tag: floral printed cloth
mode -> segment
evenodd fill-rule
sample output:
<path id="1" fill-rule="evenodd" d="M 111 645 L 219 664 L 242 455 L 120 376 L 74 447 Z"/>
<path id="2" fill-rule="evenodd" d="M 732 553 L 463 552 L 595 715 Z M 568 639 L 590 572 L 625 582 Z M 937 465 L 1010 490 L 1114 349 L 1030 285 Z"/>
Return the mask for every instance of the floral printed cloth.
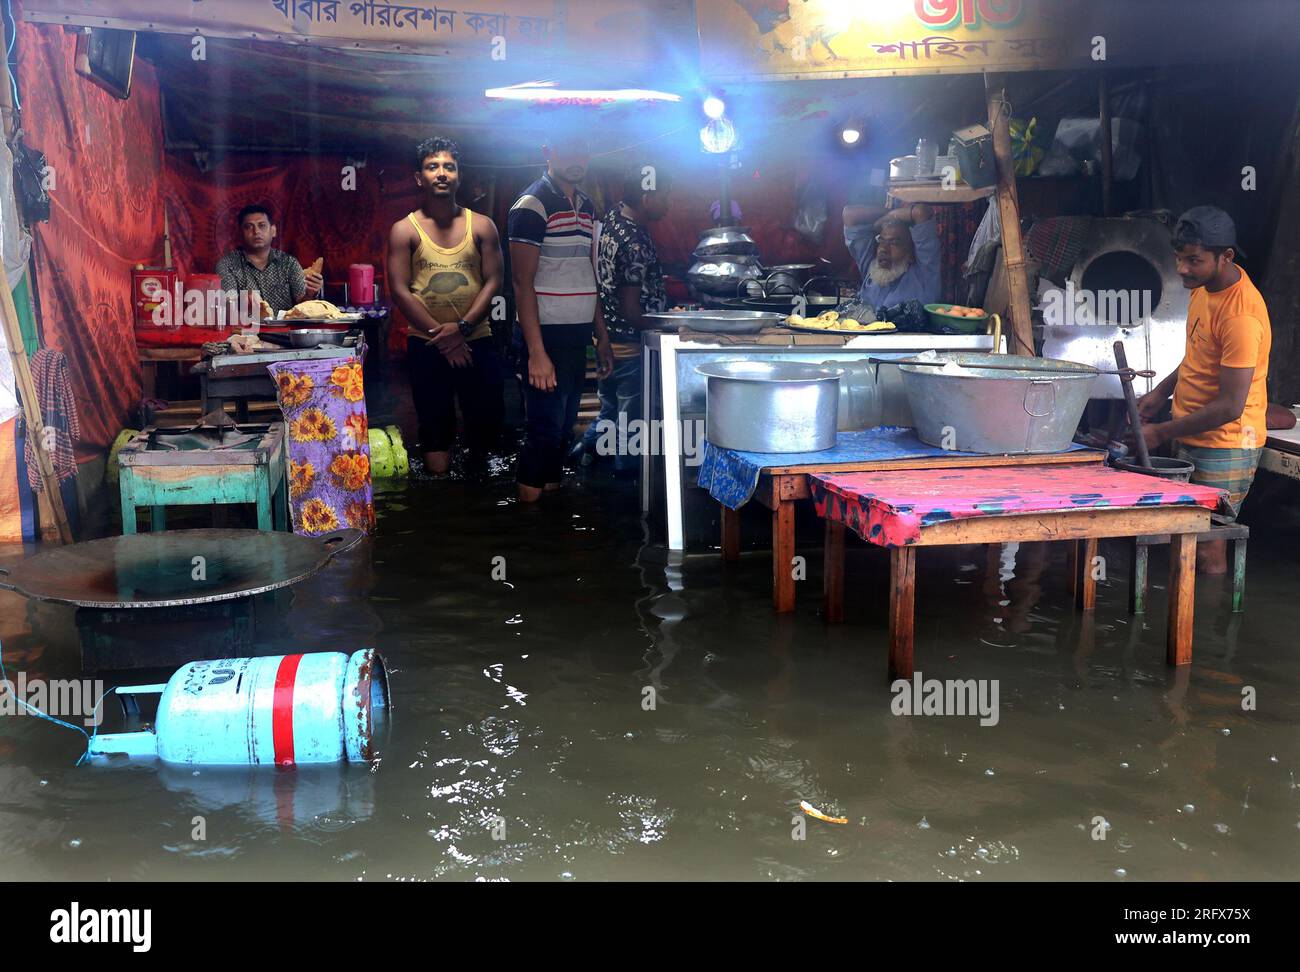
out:
<path id="1" fill-rule="evenodd" d="M 809 485 L 819 517 L 840 521 L 868 542 L 891 548 L 916 543 L 925 527 L 956 518 L 1022 514 L 1084 508 L 1197 505 L 1214 510 L 1223 491 L 1194 484 L 1173 482 L 1147 475 L 1114 470 L 1095 462 L 1077 465 L 984 467 L 810 475 Z"/>
<path id="2" fill-rule="evenodd" d="M 335 358 L 271 363 L 267 367 L 277 387 L 279 403 L 287 424 L 289 497 L 293 531 L 303 535 L 321 535 L 346 526 L 372 532 L 374 519 L 367 418 L 361 362 Z"/>

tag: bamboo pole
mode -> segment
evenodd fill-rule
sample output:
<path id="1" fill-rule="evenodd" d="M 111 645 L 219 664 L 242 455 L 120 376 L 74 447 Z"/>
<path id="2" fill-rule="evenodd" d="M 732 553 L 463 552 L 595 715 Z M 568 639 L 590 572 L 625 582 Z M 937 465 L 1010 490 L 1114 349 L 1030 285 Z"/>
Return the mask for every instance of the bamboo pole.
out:
<path id="1" fill-rule="evenodd" d="M 17 310 L 6 278 L 0 266 L 0 323 L 3 327 L 19 394 L 20 405 L 25 417 L 28 438 L 32 443 L 42 481 L 42 493 L 53 515 L 61 543 L 73 543 L 73 537 L 61 495 L 51 456 L 45 447 L 44 434 L 45 425 L 28 362 Z M 0 114 L 3 118 L 6 143 L 12 136 L 14 115 L 8 64 L 0 57 Z M 8 49 L 7 26 L 0 17 L 0 49 Z M 29 285 L 34 286 L 36 281 L 30 280 Z"/>
<path id="2" fill-rule="evenodd" d="M 996 197 L 1001 224 L 1002 254 L 1009 292 L 1008 315 L 1010 319 L 1010 353 L 1035 356 L 1029 296 L 1009 128 L 1010 106 L 1005 97 L 1005 87 L 1000 76 L 985 75 L 985 82 L 989 127 L 993 134 L 993 145 L 997 175 Z"/>

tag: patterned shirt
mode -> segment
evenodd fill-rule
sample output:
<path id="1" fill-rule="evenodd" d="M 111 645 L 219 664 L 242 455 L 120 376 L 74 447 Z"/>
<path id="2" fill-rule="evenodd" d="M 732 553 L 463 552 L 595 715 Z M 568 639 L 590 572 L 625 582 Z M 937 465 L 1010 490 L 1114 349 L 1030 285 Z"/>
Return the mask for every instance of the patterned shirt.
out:
<path id="1" fill-rule="evenodd" d="M 654 244 L 645 227 L 624 215 L 619 205 L 609 211 L 602 221 L 598 251 L 597 277 L 604 318 L 612 343 L 640 347 L 640 333 L 634 322 L 625 319 L 620 303 L 619 288 L 626 286 L 640 286 L 639 299 L 643 312 L 664 311 L 668 305 L 663 273 Z"/>
<path id="2" fill-rule="evenodd" d="M 307 289 L 303 269 L 295 258 L 273 247 L 269 252 L 268 260 L 265 269 L 259 269 L 250 263 L 242 249 L 237 249 L 221 257 L 216 264 L 215 273 L 220 274 L 223 290 L 249 291 L 256 290 L 274 311 L 287 311 L 301 301 Z"/>
<path id="3" fill-rule="evenodd" d="M 590 344 L 597 297 L 593 253 L 595 209 L 590 199 L 579 190 L 572 204 L 548 173 L 527 188 L 511 207 L 508 218 L 508 238 L 511 243 L 523 243 L 540 248 L 538 267 L 534 282 L 537 298 L 539 320 L 545 340 L 566 344 Z"/>

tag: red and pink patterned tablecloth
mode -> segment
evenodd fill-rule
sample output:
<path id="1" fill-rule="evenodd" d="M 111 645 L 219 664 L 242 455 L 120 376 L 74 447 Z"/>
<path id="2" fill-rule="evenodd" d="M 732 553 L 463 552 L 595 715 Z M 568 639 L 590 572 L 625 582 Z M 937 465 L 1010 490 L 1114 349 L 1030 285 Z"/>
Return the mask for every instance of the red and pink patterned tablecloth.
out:
<path id="1" fill-rule="evenodd" d="M 842 522 L 866 541 L 890 548 L 918 542 L 922 529 L 952 519 L 1092 508 L 1194 505 L 1216 510 L 1224 491 L 1192 484 L 1171 482 L 1152 476 L 1120 471 L 1094 464 L 1058 466 L 984 467 L 809 475 L 809 485 L 819 516 Z"/>

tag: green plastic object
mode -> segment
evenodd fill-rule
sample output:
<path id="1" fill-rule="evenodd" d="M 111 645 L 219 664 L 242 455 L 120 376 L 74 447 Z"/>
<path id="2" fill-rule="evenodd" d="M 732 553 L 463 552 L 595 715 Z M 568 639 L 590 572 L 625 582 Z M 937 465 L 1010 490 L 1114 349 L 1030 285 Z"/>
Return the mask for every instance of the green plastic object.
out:
<path id="1" fill-rule="evenodd" d="M 392 450 L 394 466 L 394 475 L 402 478 L 409 476 L 409 455 L 403 441 L 400 428 L 394 425 L 385 427 L 385 431 L 388 435 Z"/>
<path id="2" fill-rule="evenodd" d="M 393 477 L 395 470 L 390 439 L 385 430 L 370 428 L 368 434 L 370 453 L 370 464 L 371 474 L 374 479 L 388 479 Z"/>
<path id="3" fill-rule="evenodd" d="M 111 447 L 105 470 L 105 482 L 114 485 L 118 484 L 120 475 L 119 454 L 123 446 L 134 436 L 139 434 L 137 430 L 129 429 L 123 429 L 115 439 Z"/>

